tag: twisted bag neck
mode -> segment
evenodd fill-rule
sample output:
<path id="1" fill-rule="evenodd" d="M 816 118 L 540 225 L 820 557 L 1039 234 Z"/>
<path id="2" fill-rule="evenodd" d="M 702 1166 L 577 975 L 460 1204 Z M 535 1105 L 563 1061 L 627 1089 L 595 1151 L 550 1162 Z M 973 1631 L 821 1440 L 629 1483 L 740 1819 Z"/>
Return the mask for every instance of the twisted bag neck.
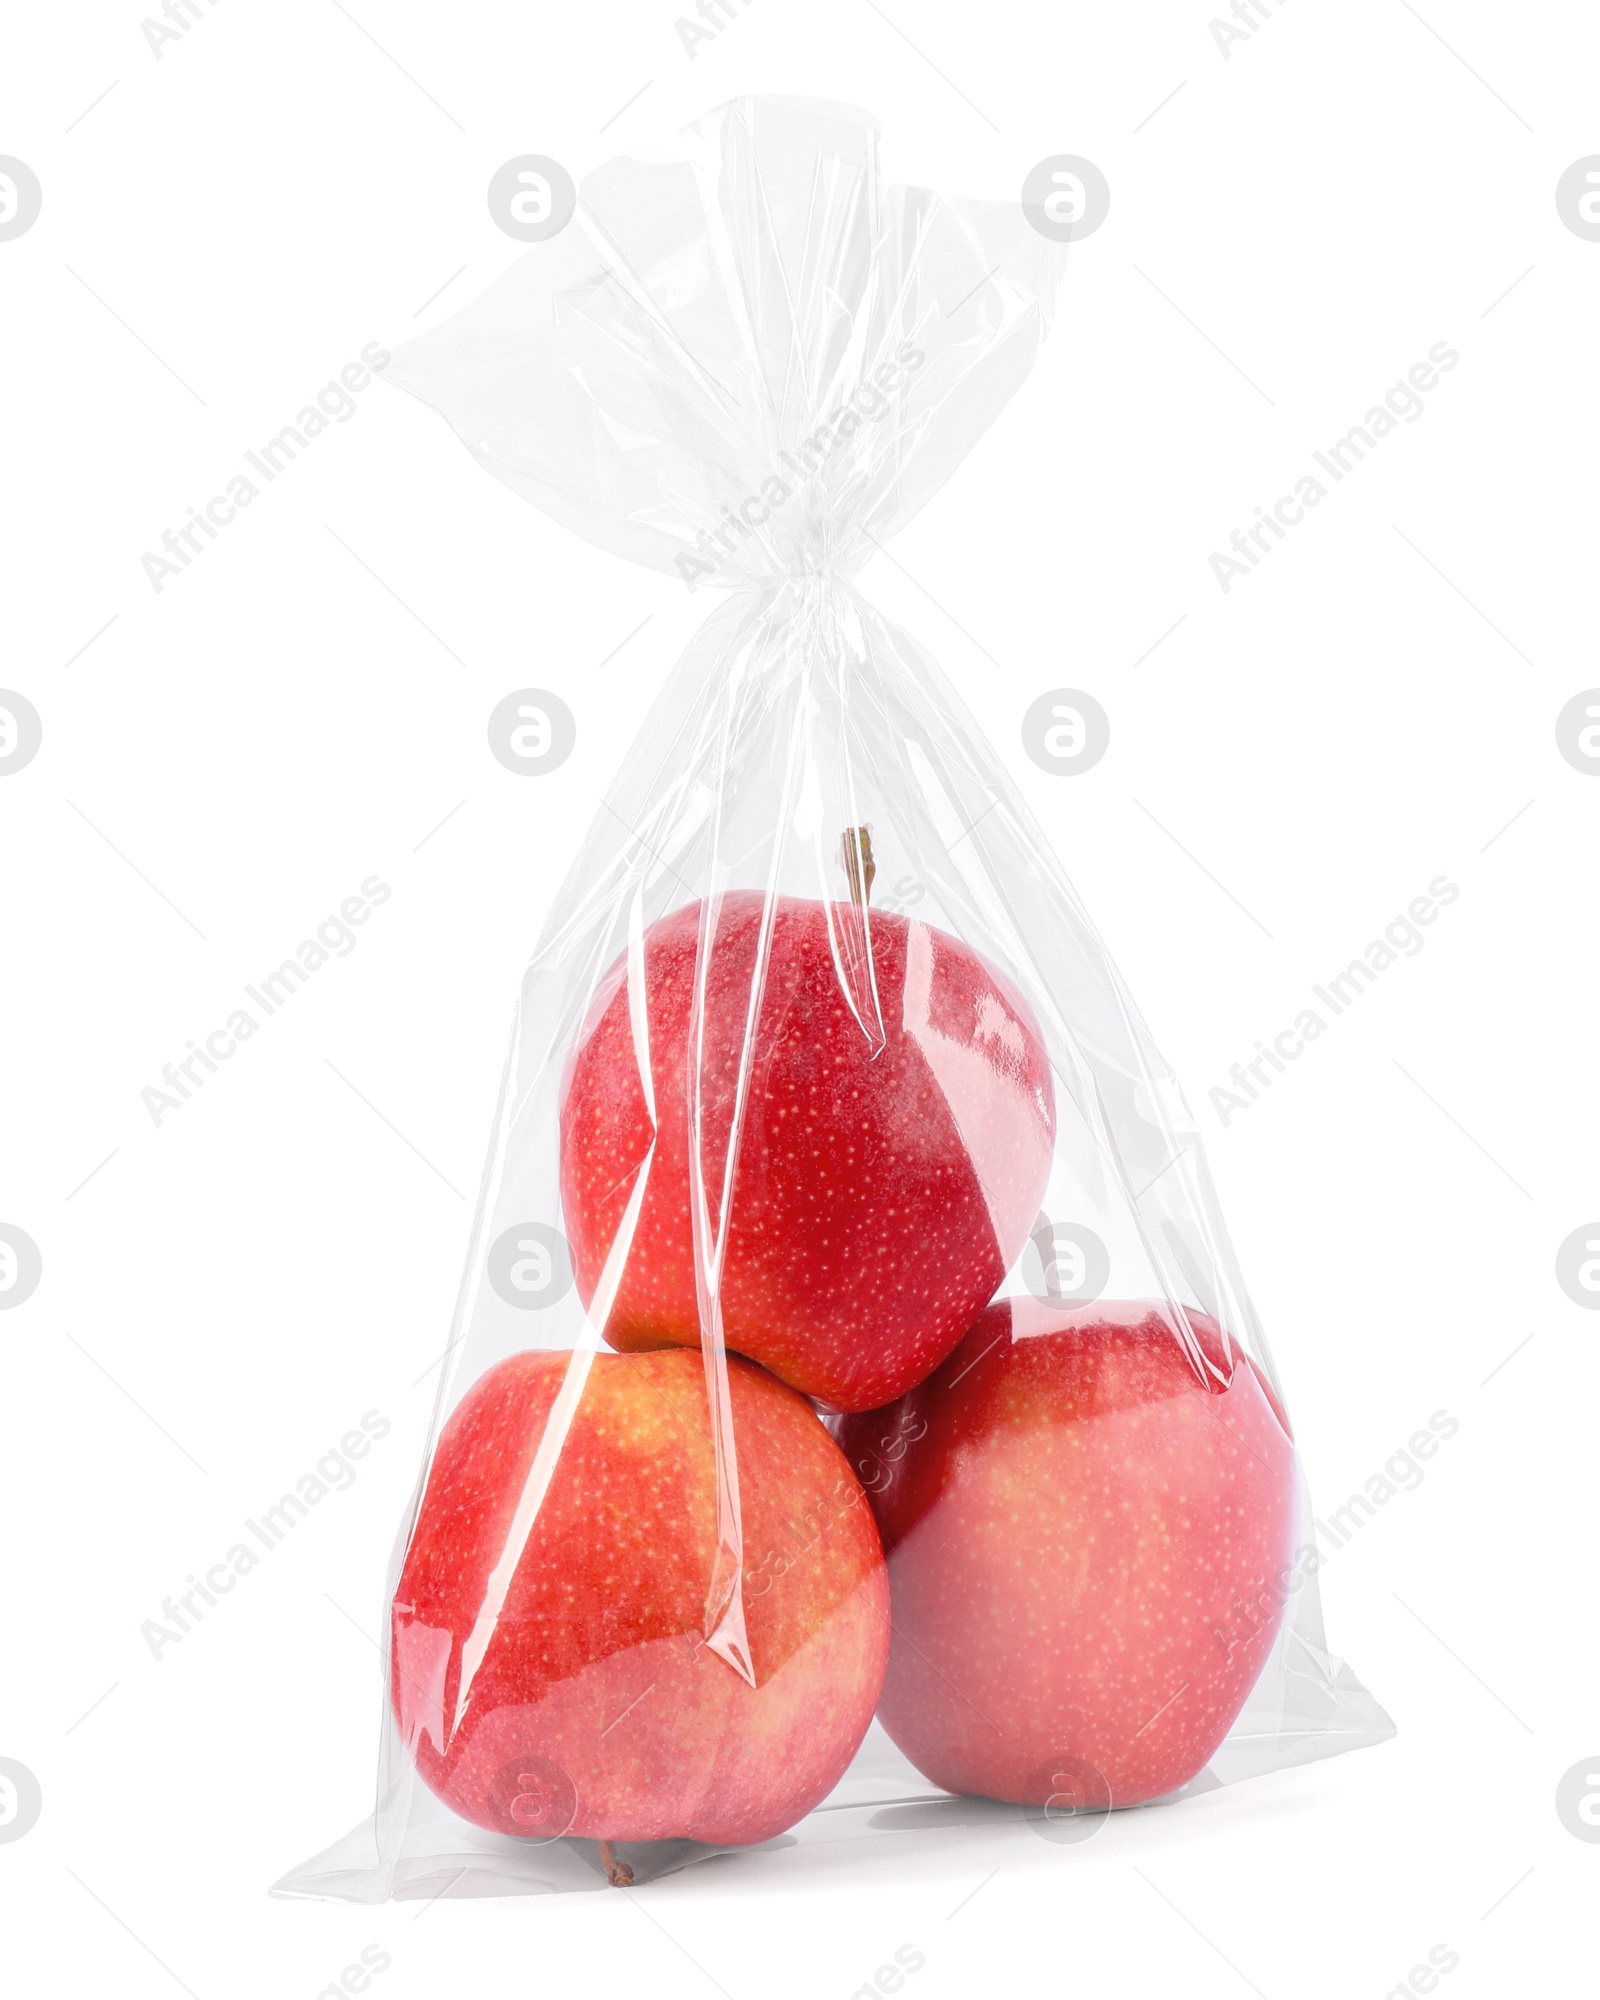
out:
<path id="1" fill-rule="evenodd" d="M 572 221 L 557 236 L 533 246 L 473 305 L 396 352 L 386 377 L 441 411 L 487 471 L 592 542 L 679 578 L 688 588 L 773 589 L 784 580 L 852 577 L 877 545 L 915 516 L 1025 379 L 1051 314 L 1064 251 L 1029 226 L 1020 202 L 964 203 L 886 181 L 879 166 L 877 124 L 861 111 L 806 99 L 738 100 L 708 114 L 650 157 L 618 158 L 585 177 Z"/>

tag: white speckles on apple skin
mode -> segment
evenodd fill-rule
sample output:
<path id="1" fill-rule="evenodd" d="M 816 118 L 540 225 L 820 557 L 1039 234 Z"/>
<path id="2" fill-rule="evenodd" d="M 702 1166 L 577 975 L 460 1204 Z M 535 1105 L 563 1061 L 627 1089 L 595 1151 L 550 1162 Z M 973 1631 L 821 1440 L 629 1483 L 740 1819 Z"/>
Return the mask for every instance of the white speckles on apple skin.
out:
<path id="1" fill-rule="evenodd" d="M 1238 1354 L 1225 1391 L 1198 1378 L 1161 1308 L 1106 1305 L 1101 1325 L 1085 1310 L 1066 1328 L 1045 1304 L 1025 1299 L 991 1306 L 939 1371 L 890 1409 L 844 1420 L 838 1435 L 852 1463 L 869 1465 L 880 1434 L 911 1435 L 909 1448 L 867 1488 L 887 1545 L 896 1633 L 880 1716 L 893 1739 L 930 1779 L 950 1789 L 1016 1799 L 1046 1760 L 1067 1755 L 1094 1767 L 1119 1806 L 1163 1795 L 1193 1778 L 1214 1752 L 1257 1678 L 1276 1633 L 1283 1602 L 1267 1588 L 1287 1565 L 1293 1517 L 1293 1450 L 1254 1372 Z M 1190 1312 L 1205 1352 L 1227 1374 L 1224 1345 L 1214 1324 Z M 1265 1593 L 1261 1616 L 1239 1615 Z"/>
<path id="2" fill-rule="evenodd" d="M 671 1349 L 632 1357 L 597 1355 L 542 1505 L 526 1537 L 471 1685 L 462 1687 L 463 1665 L 568 1357 L 558 1353 L 516 1354 L 487 1373 L 457 1408 L 441 1436 L 394 1602 L 391 1695 L 402 1737 L 428 1785 L 464 1818 L 502 1833 L 640 1840 L 681 1836 L 728 1844 L 765 1839 L 791 1825 L 832 1789 L 867 1729 L 881 1684 L 888 1651 L 888 1589 L 879 1539 L 863 1494 L 834 1442 L 803 1399 L 752 1364 L 734 1357 L 728 1369 L 746 1546 L 744 1605 L 755 1687 L 703 1645 L 717 1545 L 714 1473 L 701 1356 Z M 554 1799 L 568 1816 L 557 1827 L 538 1818 Z"/>
<path id="3" fill-rule="evenodd" d="M 868 1409 L 889 1400 L 933 1369 L 998 1284 L 1038 1214 L 1054 1141 L 1054 1100 L 1042 1038 L 1019 996 L 959 941 L 891 914 L 873 916 L 873 966 L 882 1019 L 867 1034 L 840 997 L 823 904 L 780 898 L 750 1056 L 720 1293 L 724 1340 L 835 1409 Z M 621 1350 L 699 1343 L 700 1319 L 690 1216 L 689 1155 L 692 1005 L 702 909 L 691 904 L 646 932 L 644 956 L 652 1086 L 661 1130 L 652 1134 L 620 972 L 610 975 L 570 1062 L 562 1113 L 562 1201 L 580 1294 L 589 1299 L 654 1135 L 649 1187 L 606 1337 Z M 723 899 L 707 971 L 699 1089 L 704 1185 L 721 1190 L 745 1044 L 763 898 L 743 893 Z M 908 962 L 915 961 L 916 989 L 908 1001 Z"/>

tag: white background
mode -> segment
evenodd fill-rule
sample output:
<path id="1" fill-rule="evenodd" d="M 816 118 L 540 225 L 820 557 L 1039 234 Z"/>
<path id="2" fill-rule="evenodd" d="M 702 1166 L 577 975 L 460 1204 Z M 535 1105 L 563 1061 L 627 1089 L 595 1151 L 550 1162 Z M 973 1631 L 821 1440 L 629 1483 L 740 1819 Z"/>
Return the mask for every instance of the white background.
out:
<path id="1" fill-rule="evenodd" d="M 5 644 L 0 673 L 44 718 L 40 755 L 0 785 L 6 963 L 0 1215 L 41 1245 L 44 1282 L 0 1323 L 1 1751 L 39 1776 L 43 1816 L 0 1855 L 5 1981 L 17 1991 L 311 2000 L 368 1943 L 393 1957 L 372 1992 L 851 1996 L 905 1943 L 926 1958 L 903 1991 L 1383 1997 L 1440 1943 L 1460 1956 L 1447 1995 L 1591 1991 L 1598 1848 L 1571 1837 L 1553 1808 L 1560 1775 L 1597 1751 L 1593 1521 L 1597 1321 L 1557 1287 L 1556 1247 L 1600 1212 L 1595 1166 L 1596 780 L 1557 754 L 1556 713 L 1600 677 L 1592 630 L 1599 247 L 1561 225 L 1556 179 L 1599 145 L 1600 22 L 1576 0 L 1532 12 L 1447 0 L 1294 0 L 1222 57 L 1203 0 L 1126 8 L 753 0 L 691 61 L 668 0 L 564 8 L 219 0 L 156 60 L 132 0 L 12 10 L 0 78 L 0 144 L 43 182 L 41 220 L 0 252 Z M 358 352 L 444 318 L 522 253 L 489 219 L 483 190 L 507 157 L 540 151 L 582 173 L 729 96 L 767 89 L 835 96 L 876 110 L 893 174 L 1001 199 L 1047 154 L 1087 155 L 1110 179 L 1110 220 L 1072 255 L 1061 317 L 1030 384 L 864 587 L 939 654 L 1015 770 L 1202 1116 L 1226 1214 L 1276 1351 L 1319 1510 L 1338 1504 L 1438 1409 L 1461 1431 L 1322 1573 L 1331 1640 L 1399 1724 L 1382 1748 L 1115 1822 L 1087 1846 L 1054 1848 L 1017 1826 L 718 1862 L 634 1894 L 363 1908 L 269 1900 L 265 1886 L 368 1810 L 377 1732 L 384 1565 L 420 1456 L 519 970 L 582 827 L 706 600 L 585 547 L 483 475 L 436 417 L 379 385 L 158 596 L 139 563 Z M 138 1629 L 370 1408 L 393 1424 L 359 1471 L 182 1643 L 153 1661 Z M 139 1095 L 373 872 L 394 892 L 340 958 L 158 1130 Z M 1441 872 L 1462 892 L 1408 957 L 1225 1130 L 1205 1097 Z M 1440 340 L 1462 355 L 1425 405 L 1226 596 L 1207 561 Z M 511 776 L 486 751 L 489 708 L 530 683 L 560 691 L 578 717 L 576 754 L 545 779 Z M 1076 779 L 1042 773 L 1021 752 L 1021 712 L 1058 686 L 1091 690 L 1112 717 L 1109 755 Z"/>

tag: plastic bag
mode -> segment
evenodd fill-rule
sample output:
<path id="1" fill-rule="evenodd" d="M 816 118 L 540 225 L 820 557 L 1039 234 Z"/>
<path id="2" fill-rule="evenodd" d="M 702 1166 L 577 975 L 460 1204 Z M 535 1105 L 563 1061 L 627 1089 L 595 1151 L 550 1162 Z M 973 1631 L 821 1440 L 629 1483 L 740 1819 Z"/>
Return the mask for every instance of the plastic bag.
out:
<path id="1" fill-rule="evenodd" d="M 618 160 L 587 177 L 575 219 L 452 320 L 397 352 L 388 378 L 442 411 L 489 472 L 596 544 L 727 595 L 681 658 L 591 829 L 526 972 L 425 1475 L 397 1548 L 377 1813 L 278 1888 L 356 1898 L 512 1893 L 642 1880 L 732 1846 L 898 1832 L 992 1811 L 1076 1834 L 1094 1815 L 1327 1755 L 1392 1733 L 1380 1709 L 1324 1646 L 1310 1512 L 1272 1364 L 1220 1221 L 1191 1114 L 1038 828 L 939 669 L 854 589 L 854 572 L 927 500 L 1021 385 L 1050 320 L 1063 252 L 1016 205 L 955 202 L 880 177 L 873 120 L 841 106 L 767 98 L 725 105 L 651 156 Z"/>

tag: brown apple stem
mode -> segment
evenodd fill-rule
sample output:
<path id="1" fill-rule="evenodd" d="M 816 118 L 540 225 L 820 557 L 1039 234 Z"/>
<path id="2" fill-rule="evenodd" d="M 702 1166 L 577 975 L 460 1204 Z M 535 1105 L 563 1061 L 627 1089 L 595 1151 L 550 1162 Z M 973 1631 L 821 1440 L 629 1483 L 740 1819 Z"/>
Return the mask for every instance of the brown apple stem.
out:
<path id="1" fill-rule="evenodd" d="M 850 885 L 852 900 L 862 908 L 868 904 L 876 871 L 869 828 L 865 825 L 845 829 L 841 843 L 842 860 Z"/>
<path id="2" fill-rule="evenodd" d="M 600 1859 L 608 1882 L 611 1886 L 625 1887 L 633 1885 L 635 1875 L 630 1865 L 616 1858 L 611 1841 L 602 1838 L 598 1843 Z"/>

